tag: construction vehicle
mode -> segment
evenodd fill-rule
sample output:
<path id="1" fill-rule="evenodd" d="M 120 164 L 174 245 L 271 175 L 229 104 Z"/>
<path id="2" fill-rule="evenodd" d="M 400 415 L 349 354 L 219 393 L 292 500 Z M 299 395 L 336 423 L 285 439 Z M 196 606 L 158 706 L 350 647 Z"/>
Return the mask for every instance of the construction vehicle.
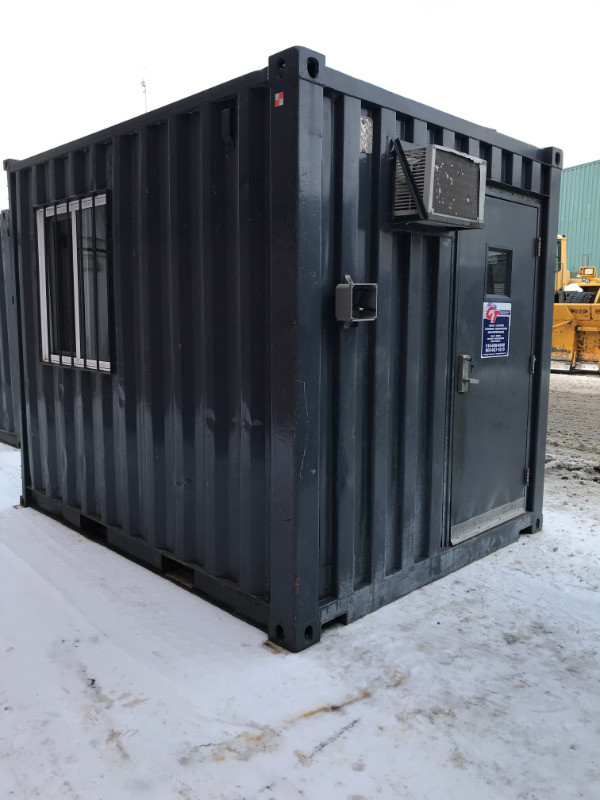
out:
<path id="1" fill-rule="evenodd" d="M 595 266 L 586 265 L 579 267 L 577 278 L 572 278 L 567 266 L 567 242 L 565 236 L 557 236 L 557 257 L 555 279 L 555 299 L 553 323 L 551 369 L 555 371 L 600 371 L 600 279 Z"/>

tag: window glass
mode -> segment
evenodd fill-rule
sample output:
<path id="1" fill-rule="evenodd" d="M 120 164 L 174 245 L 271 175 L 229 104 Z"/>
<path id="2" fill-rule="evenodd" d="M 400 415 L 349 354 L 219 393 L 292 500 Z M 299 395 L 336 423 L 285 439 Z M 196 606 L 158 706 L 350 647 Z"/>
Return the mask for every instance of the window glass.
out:
<path id="1" fill-rule="evenodd" d="M 493 295 L 501 295 L 510 296 L 510 291 L 511 251 L 497 248 L 488 248 L 486 279 L 486 294 Z"/>
<path id="2" fill-rule="evenodd" d="M 110 361 L 109 348 L 109 287 L 108 274 L 107 251 L 106 206 L 96 207 L 95 224 L 95 253 L 97 284 L 98 338 L 99 357 L 101 361 Z"/>
<path id="3" fill-rule="evenodd" d="M 48 321 L 52 350 L 57 354 L 70 356 L 75 354 L 75 318 L 73 304 L 74 285 L 70 222 L 68 215 L 65 213 L 46 218 L 46 251 L 49 268 L 47 273 L 48 289 L 50 296 L 50 317 Z"/>

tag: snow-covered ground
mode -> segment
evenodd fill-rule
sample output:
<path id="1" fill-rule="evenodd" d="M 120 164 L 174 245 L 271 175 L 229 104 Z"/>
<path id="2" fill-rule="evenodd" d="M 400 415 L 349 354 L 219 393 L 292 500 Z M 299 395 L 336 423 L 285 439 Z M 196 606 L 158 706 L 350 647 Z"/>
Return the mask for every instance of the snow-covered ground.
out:
<path id="1" fill-rule="evenodd" d="M 0 799 L 89 800 L 181 800 L 368 800 L 375 798 L 434 800 L 589 800 L 600 797 L 600 554 L 600 376 L 554 375 L 552 385 L 544 529 L 349 626 L 328 629 L 319 645 L 292 656 L 266 643 L 264 634 L 195 596 L 33 510 L 19 508 L 19 453 L 0 444 Z"/>

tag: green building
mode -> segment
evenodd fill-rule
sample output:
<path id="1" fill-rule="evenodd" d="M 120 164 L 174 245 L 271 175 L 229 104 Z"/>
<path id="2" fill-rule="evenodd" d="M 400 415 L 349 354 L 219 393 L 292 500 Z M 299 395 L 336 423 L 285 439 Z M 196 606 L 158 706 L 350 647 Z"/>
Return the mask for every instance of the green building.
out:
<path id="1" fill-rule="evenodd" d="M 579 268 L 583 265 L 593 265 L 600 268 L 600 160 L 563 169 L 560 198 L 559 221 L 558 233 L 567 236 L 567 253 L 568 267 L 572 275 L 576 275 Z"/>

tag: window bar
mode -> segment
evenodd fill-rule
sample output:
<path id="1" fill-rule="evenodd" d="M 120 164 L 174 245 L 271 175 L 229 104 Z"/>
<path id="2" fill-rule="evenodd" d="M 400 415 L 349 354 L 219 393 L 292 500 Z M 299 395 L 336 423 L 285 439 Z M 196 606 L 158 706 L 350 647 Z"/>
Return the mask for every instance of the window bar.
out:
<path id="1" fill-rule="evenodd" d="M 73 274 L 74 257 L 76 256 L 73 251 L 72 226 L 71 210 L 69 201 L 67 199 L 66 206 L 66 214 L 68 234 L 69 268 Z M 75 295 L 76 287 L 74 283 L 73 284 L 72 296 L 69 297 L 69 303 L 73 313 L 73 326 L 75 321 Z M 75 340 L 75 348 L 71 347 L 71 367 L 74 367 L 75 352 L 77 343 Z"/>
<path id="2" fill-rule="evenodd" d="M 48 363 L 52 363 L 53 339 L 52 329 L 53 323 L 53 311 L 54 305 L 52 297 L 52 288 L 50 275 L 52 262 L 50 246 L 52 244 L 48 240 L 46 235 L 47 231 L 46 224 L 47 219 L 46 214 L 46 208 L 44 208 L 44 215 L 43 220 L 45 240 L 45 255 L 46 289 L 47 293 L 46 304 L 48 344 Z M 48 232 L 52 229 L 49 225 Z"/>
<path id="3" fill-rule="evenodd" d="M 95 335 L 96 357 L 96 369 L 100 371 L 100 344 L 99 340 L 98 297 L 98 268 L 96 246 L 96 195 L 92 195 L 92 243 L 93 247 L 92 251 L 93 255 L 92 259 L 94 282 L 94 315 Z"/>
<path id="4" fill-rule="evenodd" d="M 43 263 L 39 263 L 38 281 L 42 277 L 40 273 L 42 268 L 46 292 L 45 303 L 45 309 L 42 309 L 41 286 L 40 282 L 40 295 L 39 299 L 40 307 L 39 309 L 40 333 L 43 322 L 45 322 L 46 332 L 47 353 L 48 361 L 50 360 L 50 342 L 49 319 L 49 308 L 50 302 L 49 297 L 48 270 L 47 262 L 48 260 L 48 245 L 45 233 L 45 208 L 41 208 L 36 214 L 35 237 L 35 246 L 38 257 Z M 43 334 L 41 335 L 41 360 L 44 361 L 44 353 Z M 40 237 L 44 247 L 43 258 L 40 253 Z M 41 225 L 39 221 L 41 217 Z"/>
<path id="5" fill-rule="evenodd" d="M 105 212 L 105 243 L 106 257 L 105 261 L 107 273 L 106 283 L 108 316 L 107 320 L 108 326 L 108 334 L 107 339 L 109 363 L 112 368 L 114 353 L 116 352 L 115 339 L 115 315 L 113 300 L 114 292 L 112 266 L 112 218 L 109 212 L 109 198 L 107 193 L 104 200 Z"/>
<path id="6" fill-rule="evenodd" d="M 46 306 L 47 318 L 48 340 L 48 362 L 52 363 L 53 341 L 53 330 L 55 310 L 54 308 L 55 304 L 52 297 L 51 267 L 52 263 L 52 259 L 50 256 L 51 251 L 50 249 L 51 243 L 46 239 L 45 243 L 46 267 L 47 308 Z M 46 235 L 46 208 L 44 208 L 44 231 Z M 47 230 L 54 230 L 51 226 Z"/>
<path id="7" fill-rule="evenodd" d="M 59 235 L 58 226 L 58 206 L 56 202 L 53 205 L 54 219 L 54 223 L 52 228 L 54 236 L 54 263 L 56 267 L 55 272 L 56 296 L 52 304 L 53 318 L 53 324 L 56 334 L 56 349 L 60 365 L 63 363 L 62 333 L 63 327 L 63 323 L 62 316 L 59 312 L 59 306 L 62 301 L 63 296 L 61 260 Z M 51 351 L 50 356 L 53 356 Z"/>
<path id="8" fill-rule="evenodd" d="M 78 295 L 79 299 L 79 311 L 80 329 L 79 340 L 84 369 L 87 365 L 87 349 L 86 326 L 85 296 L 84 273 L 83 265 L 84 261 L 83 246 L 83 218 L 81 198 L 78 199 L 78 213 L 76 215 L 76 234 L 77 240 L 76 244 L 78 257 L 77 262 Z"/>
<path id="9" fill-rule="evenodd" d="M 39 243 L 40 245 L 39 232 L 40 225 L 39 221 L 40 217 L 39 208 L 35 213 L 34 218 L 35 222 L 34 227 L 34 251 L 37 256 L 38 269 L 37 273 L 38 289 L 38 304 L 40 333 L 39 342 L 39 352 L 42 362 L 44 353 L 43 339 L 44 337 L 42 328 L 43 324 L 42 301 L 42 284 L 41 280 L 42 274 L 42 263 L 46 259 L 41 257 Z M 45 267 L 44 269 L 44 277 L 45 275 Z"/>

